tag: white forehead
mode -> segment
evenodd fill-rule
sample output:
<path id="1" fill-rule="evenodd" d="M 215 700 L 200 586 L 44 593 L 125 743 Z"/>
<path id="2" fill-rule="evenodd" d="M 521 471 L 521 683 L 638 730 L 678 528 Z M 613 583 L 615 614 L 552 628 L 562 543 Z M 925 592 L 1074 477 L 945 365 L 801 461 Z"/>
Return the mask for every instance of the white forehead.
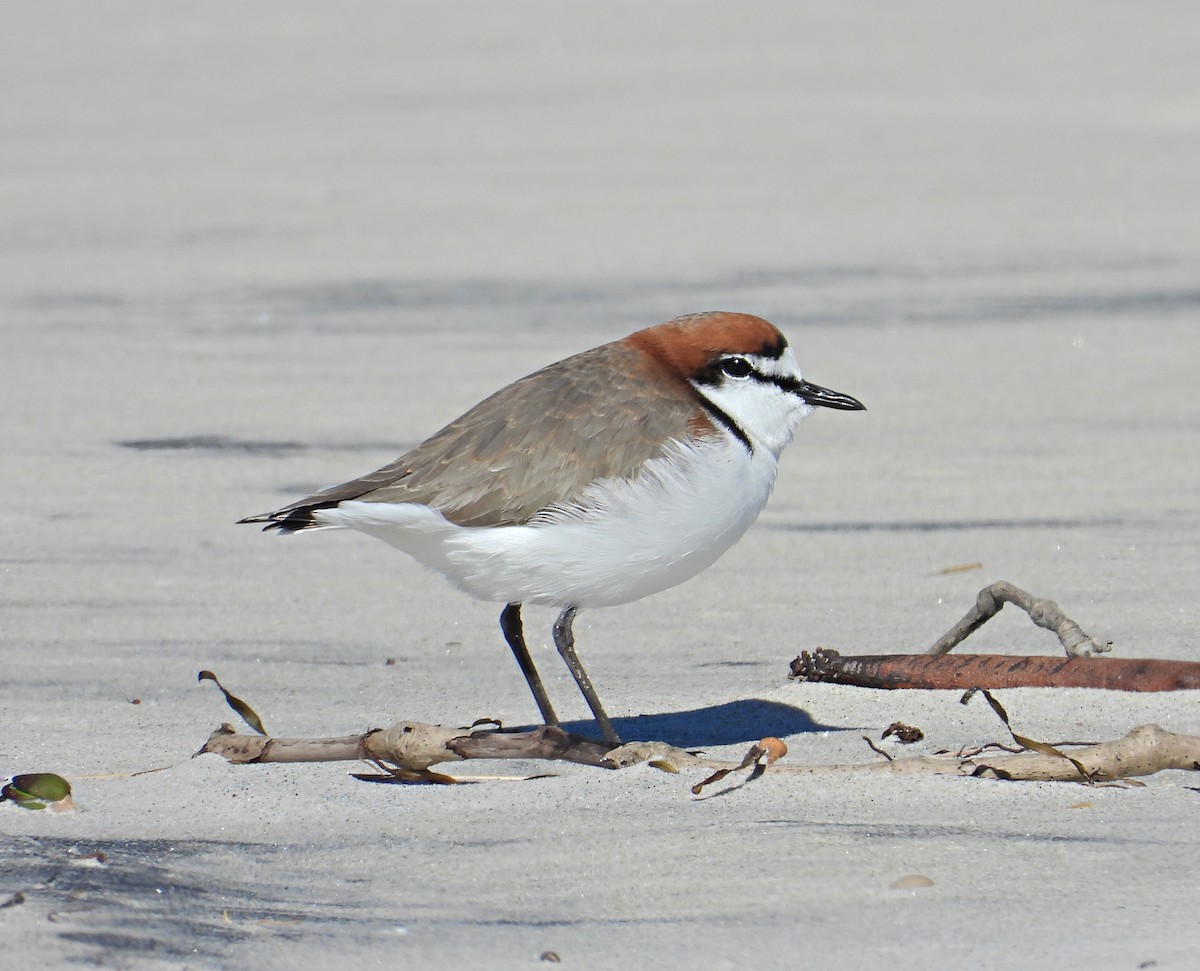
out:
<path id="1" fill-rule="evenodd" d="M 798 362 L 790 345 L 785 347 L 779 358 L 767 357 L 755 354 L 745 355 L 748 359 L 752 360 L 756 368 L 765 374 L 800 378 L 800 370 Z"/>

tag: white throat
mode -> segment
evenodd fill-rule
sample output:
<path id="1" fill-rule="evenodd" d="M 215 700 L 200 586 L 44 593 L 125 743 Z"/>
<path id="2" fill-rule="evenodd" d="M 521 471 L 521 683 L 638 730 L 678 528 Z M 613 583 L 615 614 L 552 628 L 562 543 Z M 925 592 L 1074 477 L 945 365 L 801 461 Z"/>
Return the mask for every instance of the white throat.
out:
<path id="1" fill-rule="evenodd" d="M 717 385 L 695 384 L 698 392 L 720 409 L 750 438 L 756 448 L 767 449 L 776 459 L 791 441 L 798 423 L 816 409 L 798 396 L 776 385 L 751 378 L 742 380 L 728 379 Z M 777 359 L 746 355 L 762 373 L 800 381 L 800 370 L 792 350 L 789 346 Z"/>

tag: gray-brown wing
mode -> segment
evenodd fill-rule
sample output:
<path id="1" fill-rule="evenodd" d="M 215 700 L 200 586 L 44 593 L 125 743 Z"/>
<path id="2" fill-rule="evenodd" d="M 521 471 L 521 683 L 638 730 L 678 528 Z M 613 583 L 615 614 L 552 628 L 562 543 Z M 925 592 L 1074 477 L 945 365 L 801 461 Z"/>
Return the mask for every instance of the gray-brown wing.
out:
<path id="1" fill-rule="evenodd" d="M 628 475 L 645 461 L 661 453 L 664 440 L 687 436 L 697 403 L 685 382 L 667 388 L 655 383 L 643 354 L 619 341 L 593 349 L 547 367 L 502 389 L 389 465 L 357 479 L 330 488 L 274 512 L 242 521 L 270 523 L 267 528 L 294 530 L 316 525 L 310 513 L 349 500 L 430 505 L 458 525 L 479 526 L 521 524 L 551 503 L 576 496 L 596 478 Z"/>

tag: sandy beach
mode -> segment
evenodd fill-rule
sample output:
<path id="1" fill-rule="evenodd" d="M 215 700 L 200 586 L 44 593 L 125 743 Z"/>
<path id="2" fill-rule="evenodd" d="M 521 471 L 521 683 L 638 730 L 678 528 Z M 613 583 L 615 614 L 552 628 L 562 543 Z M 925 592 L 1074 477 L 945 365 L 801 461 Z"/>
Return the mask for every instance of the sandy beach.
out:
<path id="1" fill-rule="evenodd" d="M 1009 739 L 993 712 L 952 692 L 890 692 L 788 681 L 790 660 L 820 645 L 846 654 L 921 651 L 960 618 L 983 585 L 1002 578 L 1052 600 L 1120 656 L 1197 660 L 1200 439 L 1200 10 L 1186 4 L 751 4 L 241 4 L 101 6 L 74 1 L 13 8 L 0 48 L 0 176 L 1 354 L 0 775 L 54 771 L 72 781 L 76 810 L 57 814 L 0 805 L 0 943 L 14 968 L 540 967 L 548 951 L 572 968 L 1188 968 L 1200 943 L 1196 774 L 1166 771 L 1133 786 L 777 774 L 692 796 L 696 774 L 538 762 L 469 762 L 458 786 L 375 786 L 349 777 L 356 764 L 237 766 L 195 751 L 232 712 L 197 672 L 210 668 L 280 736 L 342 736 L 400 720 L 534 725 L 537 711 L 498 630 L 499 605 L 475 602 L 378 541 L 338 532 L 278 539 L 234 522 L 383 465 L 504 384 L 557 359 L 680 314 L 719 308 L 762 315 L 786 332 L 808 379 L 861 398 L 865 414 L 819 413 L 801 425 L 766 511 L 737 547 L 693 581 L 635 604 L 579 614 L 578 648 L 623 738 L 660 740 L 733 760 L 764 735 L 784 738 L 793 763 L 863 763 L 892 721 L 920 726 L 925 740 L 892 754 L 926 754 Z M 1047 741 L 1116 739 L 1140 723 L 1200 735 L 1196 695 L 1021 689 L 999 693 L 1018 732 Z M 569 729 L 594 730 L 550 639 L 551 610 L 528 609 L 530 645 Z M 968 642 L 978 652 L 1054 654 L 1055 638 L 1010 608 Z"/>

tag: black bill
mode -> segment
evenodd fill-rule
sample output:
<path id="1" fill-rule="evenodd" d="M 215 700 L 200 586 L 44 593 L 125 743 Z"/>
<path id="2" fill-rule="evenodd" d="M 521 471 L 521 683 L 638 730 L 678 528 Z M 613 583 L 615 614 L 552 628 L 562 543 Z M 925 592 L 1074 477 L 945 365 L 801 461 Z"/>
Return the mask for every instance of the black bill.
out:
<path id="1" fill-rule="evenodd" d="M 806 402 L 814 407 L 824 407 L 839 410 L 865 410 L 865 406 L 855 398 L 849 395 L 837 392 L 802 380 L 794 387 L 794 392 Z"/>

